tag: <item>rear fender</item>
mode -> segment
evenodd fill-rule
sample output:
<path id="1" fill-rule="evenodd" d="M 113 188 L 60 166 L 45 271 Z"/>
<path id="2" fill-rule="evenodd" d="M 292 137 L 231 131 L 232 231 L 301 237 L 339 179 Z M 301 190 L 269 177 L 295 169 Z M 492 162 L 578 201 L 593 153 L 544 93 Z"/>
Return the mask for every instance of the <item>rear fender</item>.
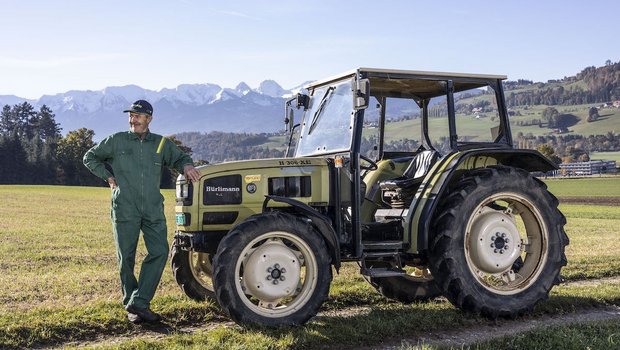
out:
<path id="1" fill-rule="evenodd" d="M 454 152 L 441 159 L 435 171 L 427 176 L 421 186 L 416 198 L 413 202 L 406 219 L 406 237 L 410 237 L 411 247 L 409 253 L 417 253 L 427 250 L 430 236 L 430 227 L 432 219 L 440 199 L 445 191 L 452 181 L 456 180 L 455 174 L 461 171 L 491 166 L 499 164 L 523 169 L 530 172 L 545 172 L 559 169 L 556 165 L 537 151 L 531 150 L 502 148 L 492 149 L 480 149 Z"/>
<path id="2" fill-rule="evenodd" d="M 286 197 L 267 195 L 263 205 L 263 212 L 267 211 L 267 205 L 270 200 L 283 203 L 289 204 L 295 211 L 311 220 L 313 224 L 322 235 L 327 245 L 332 262 L 337 272 L 338 272 L 341 265 L 340 249 L 338 240 L 330 219 L 305 203 Z"/>

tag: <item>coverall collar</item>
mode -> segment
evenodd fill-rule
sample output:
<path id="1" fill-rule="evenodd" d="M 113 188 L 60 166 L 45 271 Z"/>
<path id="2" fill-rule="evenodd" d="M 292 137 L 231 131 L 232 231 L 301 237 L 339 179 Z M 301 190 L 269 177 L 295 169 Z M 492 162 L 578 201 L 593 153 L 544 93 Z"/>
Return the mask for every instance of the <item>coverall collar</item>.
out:
<path id="1" fill-rule="evenodd" d="M 153 134 L 147 128 L 147 132 L 146 130 L 145 135 L 144 140 L 149 141 L 153 141 L 155 138 Z M 131 131 L 128 131 L 132 139 L 140 140 L 140 136 L 137 134 Z"/>

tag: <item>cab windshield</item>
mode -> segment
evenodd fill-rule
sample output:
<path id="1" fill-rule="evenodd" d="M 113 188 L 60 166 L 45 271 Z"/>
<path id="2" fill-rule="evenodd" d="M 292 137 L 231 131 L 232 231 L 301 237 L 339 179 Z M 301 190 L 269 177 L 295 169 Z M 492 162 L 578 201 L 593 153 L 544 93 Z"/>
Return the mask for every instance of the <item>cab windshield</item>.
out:
<path id="1" fill-rule="evenodd" d="M 353 121 L 352 95 L 351 80 L 346 80 L 314 89 L 312 93 L 308 108 L 304 115 L 299 139 L 295 155 L 297 157 L 333 153 L 349 150 L 352 141 Z"/>

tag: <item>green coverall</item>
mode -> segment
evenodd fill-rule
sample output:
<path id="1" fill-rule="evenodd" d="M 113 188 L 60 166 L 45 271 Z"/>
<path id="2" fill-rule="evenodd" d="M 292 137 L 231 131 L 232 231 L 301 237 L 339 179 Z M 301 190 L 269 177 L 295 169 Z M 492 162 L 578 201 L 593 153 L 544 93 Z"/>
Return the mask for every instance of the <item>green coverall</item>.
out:
<path id="1" fill-rule="evenodd" d="M 143 140 L 136 134 L 129 131 L 111 135 L 85 153 L 83 160 L 84 165 L 93 173 L 106 181 L 113 175 L 117 185 L 112 191 L 111 217 L 119 264 L 124 306 L 133 305 L 139 308 L 149 307 L 165 266 L 169 250 L 166 223 L 163 206 L 163 197 L 160 192 L 160 184 L 162 165 L 173 167 L 182 174 L 185 165 L 193 163 L 190 156 L 181 151 L 175 144 L 159 135 L 147 132 Z M 143 262 L 138 280 L 134 276 L 135 258 L 140 229 L 142 230 L 145 244 L 148 253 Z M 110 165 L 114 174 L 110 173 L 105 167 L 105 162 Z"/>

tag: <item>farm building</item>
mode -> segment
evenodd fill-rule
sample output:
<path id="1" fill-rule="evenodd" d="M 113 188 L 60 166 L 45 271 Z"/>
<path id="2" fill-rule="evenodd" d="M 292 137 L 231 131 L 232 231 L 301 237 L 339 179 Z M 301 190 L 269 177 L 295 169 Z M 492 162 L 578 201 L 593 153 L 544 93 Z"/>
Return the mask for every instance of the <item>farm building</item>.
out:
<path id="1" fill-rule="evenodd" d="M 597 174 L 616 173 L 616 160 L 591 160 L 586 162 L 563 163 L 559 165 L 561 172 L 573 175 L 592 175 Z"/>

